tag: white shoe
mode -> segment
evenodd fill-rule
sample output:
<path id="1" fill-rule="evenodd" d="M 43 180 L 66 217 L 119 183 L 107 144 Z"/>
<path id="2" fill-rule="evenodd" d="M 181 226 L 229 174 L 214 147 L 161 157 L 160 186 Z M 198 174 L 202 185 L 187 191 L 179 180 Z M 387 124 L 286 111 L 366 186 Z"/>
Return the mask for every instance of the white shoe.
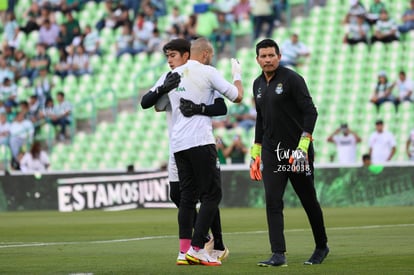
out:
<path id="1" fill-rule="evenodd" d="M 212 252 L 210 254 L 211 257 L 215 259 L 218 259 L 219 261 L 223 261 L 228 258 L 229 254 L 229 250 L 226 246 L 224 250 L 212 250 Z"/>
<path id="2" fill-rule="evenodd" d="M 176 265 L 187 265 L 191 264 L 187 261 L 186 257 L 186 253 L 183 253 L 179 252 L 178 255 L 176 262 Z"/>
<path id="3" fill-rule="evenodd" d="M 194 247 L 191 247 L 187 253 L 186 255 L 186 259 L 191 263 L 189 264 L 199 264 L 209 266 L 219 266 L 221 265 L 221 261 L 220 261 L 216 258 L 211 257 L 207 252 L 205 249 L 200 249 L 197 251 L 192 248 Z"/>
<path id="4" fill-rule="evenodd" d="M 209 236 L 209 240 L 205 243 L 204 248 L 210 255 L 212 251 L 213 251 L 214 245 L 214 239 L 213 235 L 210 234 Z"/>

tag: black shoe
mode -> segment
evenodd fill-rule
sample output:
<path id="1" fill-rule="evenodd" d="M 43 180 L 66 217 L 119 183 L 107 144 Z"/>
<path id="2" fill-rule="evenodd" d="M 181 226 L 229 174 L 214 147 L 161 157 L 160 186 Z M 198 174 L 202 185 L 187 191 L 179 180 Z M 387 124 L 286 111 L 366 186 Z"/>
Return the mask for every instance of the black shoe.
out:
<path id="1" fill-rule="evenodd" d="M 321 264 L 325 258 L 328 254 L 329 252 L 329 248 L 327 247 L 324 249 L 315 249 L 312 255 L 308 261 L 304 262 L 305 265 Z"/>
<path id="2" fill-rule="evenodd" d="M 256 264 L 259 266 L 265 267 L 276 266 L 287 266 L 287 262 L 284 254 L 282 253 L 273 253 L 270 259 L 265 261 L 262 261 Z"/>

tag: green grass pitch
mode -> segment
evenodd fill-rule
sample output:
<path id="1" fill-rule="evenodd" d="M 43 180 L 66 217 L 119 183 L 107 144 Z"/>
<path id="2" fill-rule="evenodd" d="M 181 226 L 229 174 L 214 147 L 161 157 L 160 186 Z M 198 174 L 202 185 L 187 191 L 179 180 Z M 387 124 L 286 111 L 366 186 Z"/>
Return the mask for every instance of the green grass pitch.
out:
<path id="1" fill-rule="evenodd" d="M 256 266 L 256 262 L 268 258 L 270 254 L 264 209 L 222 209 L 222 221 L 225 244 L 230 248 L 230 257 L 219 267 L 193 266 L 176 266 L 175 261 L 178 251 L 176 209 L 145 209 L 117 212 L 91 211 L 68 213 L 48 212 L 0 212 L 0 274 L 187 274 L 373 274 L 414 274 L 414 207 L 376 207 L 374 208 L 330 208 L 324 209 L 327 230 L 331 252 L 322 265 L 304 266 L 303 261 L 307 260 L 313 249 L 313 239 L 303 209 L 285 209 L 285 218 L 288 267 L 274 267 L 268 268 Z"/>

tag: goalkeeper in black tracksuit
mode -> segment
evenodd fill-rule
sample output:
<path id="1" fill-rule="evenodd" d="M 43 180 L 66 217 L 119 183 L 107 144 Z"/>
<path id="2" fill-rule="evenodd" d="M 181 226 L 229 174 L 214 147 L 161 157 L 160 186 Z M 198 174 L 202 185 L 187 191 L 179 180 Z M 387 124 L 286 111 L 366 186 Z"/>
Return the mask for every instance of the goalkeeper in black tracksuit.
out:
<path id="1" fill-rule="evenodd" d="M 253 161 L 251 167 L 251 176 L 253 180 L 259 180 L 263 177 L 266 201 L 266 211 L 271 249 L 273 254 L 270 259 L 257 263 L 261 266 L 283 266 L 287 264 L 285 256 L 286 248 L 284 235 L 283 196 L 286 185 L 289 179 L 307 214 L 312 230 L 316 247 L 314 253 L 304 264 L 320 264 L 329 252 L 322 211 L 317 198 L 314 186 L 314 178 L 312 134 L 317 118 L 317 112 L 303 78 L 293 71 L 279 65 L 281 55 L 277 43 L 270 39 L 264 39 L 256 45 L 256 59 L 262 70 L 262 74 L 254 81 L 253 90 L 257 112 L 257 116 L 255 132 L 255 141 L 251 153 Z"/>

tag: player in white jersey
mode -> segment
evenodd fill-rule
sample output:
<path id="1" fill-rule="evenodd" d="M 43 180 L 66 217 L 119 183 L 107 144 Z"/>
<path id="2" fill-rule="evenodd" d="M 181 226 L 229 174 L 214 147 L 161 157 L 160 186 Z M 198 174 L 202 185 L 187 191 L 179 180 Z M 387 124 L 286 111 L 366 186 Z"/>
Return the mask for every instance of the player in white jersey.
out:
<path id="1" fill-rule="evenodd" d="M 341 124 L 341 126 L 332 133 L 327 139 L 327 141 L 336 144 L 337 150 L 338 162 L 344 164 L 356 163 L 356 159 L 357 143 L 361 142 L 361 138 L 354 132 L 350 130 L 347 124 Z"/>
<path id="2" fill-rule="evenodd" d="M 391 160 L 395 153 L 396 149 L 396 143 L 395 138 L 393 134 L 383 129 L 383 120 L 376 120 L 376 132 L 372 133 L 369 139 L 369 153 L 371 157 L 371 160 L 374 164 L 387 162 Z"/>
<path id="3" fill-rule="evenodd" d="M 204 237 L 207 233 L 218 210 L 218 206 L 222 196 L 220 177 L 220 169 L 217 163 L 217 153 L 213 134 L 211 117 L 197 115 L 189 117 L 183 115 L 182 99 L 190 100 L 196 104 L 212 104 L 214 97 L 214 90 L 218 92 L 234 102 L 240 102 L 243 97 L 243 89 L 241 81 L 241 65 L 232 59 L 232 69 L 234 85 L 226 81 L 215 68 L 204 64 L 210 64 L 214 53 L 211 43 L 206 38 L 200 38 L 192 42 L 190 60 L 185 64 L 173 70 L 181 76 L 181 82 L 177 88 L 168 93 L 172 109 L 171 149 L 174 154 L 179 174 L 181 195 L 178 218 L 181 236 L 184 232 L 192 232 L 193 217 L 192 210 L 197 200 L 201 202 L 192 238 L 179 241 L 191 243 L 191 246 L 186 255 L 188 261 L 205 265 L 221 265 L 220 261 L 209 256 L 204 248 Z"/>
<path id="4" fill-rule="evenodd" d="M 187 100 L 182 100 L 180 107 L 184 115 L 188 117 L 195 115 L 216 116 L 226 114 L 227 108 L 221 95 L 216 93 L 214 97 L 214 103 L 210 105 L 195 104 L 191 101 Z M 164 73 L 156 83 L 142 99 L 141 104 L 143 108 L 148 108 L 154 106 L 154 102 L 157 111 L 166 111 L 169 134 L 171 139 L 171 106 L 167 95 L 161 96 L 155 92 L 163 85 L 167 77 L 168 73 Z M 175 39 L 164 45 L 163 49 L 171 69 L 186 63 L 189 57 L 190 51 L 190 43 L 183 39 Z M 224 245 L 222 240 L 220 214 L 218 210 L 212 225 L 210 226 L 214 237 L 213 241 L 214 245 L 212 248 L 211 255 L 223 259 L 228 256 L 228 250 Z M 170 196 L 172 201 L 179 207 L 180 201 L 179 178 L 174 156 L 170 151 L 169 165 L 168 166 L 170 186 Z M 187 248 L 182 248 L 177 259 L 177 265 L 189 264 L 185 258 L 185 254 L 189 247 L 189 243 Z M 186 236 L 180 236 L 180 238 L 191 238 L 191 232 Z M 194 217 L 196 217 L 196 211 L 194 207 Z"/>
<path id="5" fill-rule="evenodd" d="M 409 159 L 414 161 L 414 129 L 412 130 L 411 131 L 409 137 L 406 143 L 406 151 L 409 158 Z"/>

